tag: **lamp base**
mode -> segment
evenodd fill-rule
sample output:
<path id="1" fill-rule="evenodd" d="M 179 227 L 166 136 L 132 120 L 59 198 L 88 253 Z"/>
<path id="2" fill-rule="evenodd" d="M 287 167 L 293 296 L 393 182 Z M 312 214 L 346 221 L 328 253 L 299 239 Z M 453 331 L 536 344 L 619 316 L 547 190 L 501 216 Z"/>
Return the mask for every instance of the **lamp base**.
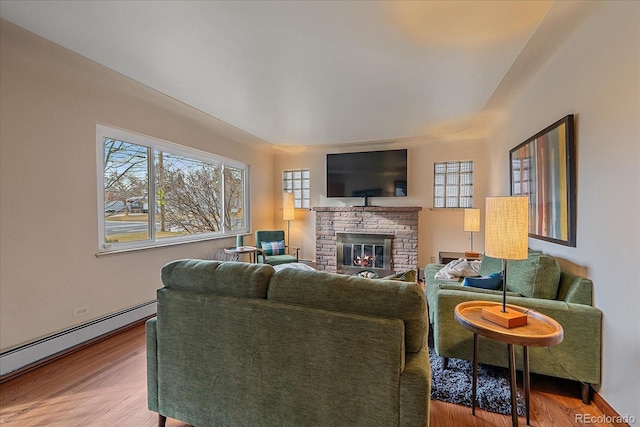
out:
<path id="1" fill-rule="evenodd" d="M 502 305 L 495 305 L 497 306 L 482 309 L 482 318 L 491 322 L 507 328 L 511 328 L 526 325 L 527 323 L 527 315 L 516 310 L 507 308 L 506 312 L 502 312 Z"/>
<path id="2" fill-rule="evenodd" d="M 465 253 L 464 253 L 466 257 L 480 257 L 480 253 L 479 252 L 475 252 L 465 251 Z"/>

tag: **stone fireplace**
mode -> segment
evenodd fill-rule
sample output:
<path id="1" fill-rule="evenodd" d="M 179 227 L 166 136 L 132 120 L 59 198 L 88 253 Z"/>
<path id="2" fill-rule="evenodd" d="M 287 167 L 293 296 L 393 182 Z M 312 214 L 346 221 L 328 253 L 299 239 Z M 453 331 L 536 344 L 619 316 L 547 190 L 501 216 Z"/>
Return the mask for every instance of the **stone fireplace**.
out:
<path id="1" fill-rule="evenodd" d="M 420 207 L 353 206 L 355 207 L 317 207 L 313 209 L 316 213 L 316 269 L 335 272 L 353 271 L 354 268 L 404 271 L 418 268 L 418 222 Z"/>

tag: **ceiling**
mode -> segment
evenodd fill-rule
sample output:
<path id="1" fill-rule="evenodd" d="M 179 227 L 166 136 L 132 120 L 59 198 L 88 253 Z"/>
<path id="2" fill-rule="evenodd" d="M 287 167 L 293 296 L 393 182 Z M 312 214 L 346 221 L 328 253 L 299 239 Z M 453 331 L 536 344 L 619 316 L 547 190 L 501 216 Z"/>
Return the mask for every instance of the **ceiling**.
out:
<path id="1" fill-rule="evenodd" d="M 308 146 L 396 140 L 463 131 L 471 126 L 542 21 L 554 1 L 103 1 L 26 1 L 0 0 L 1 17 L 276 146 Z"/>

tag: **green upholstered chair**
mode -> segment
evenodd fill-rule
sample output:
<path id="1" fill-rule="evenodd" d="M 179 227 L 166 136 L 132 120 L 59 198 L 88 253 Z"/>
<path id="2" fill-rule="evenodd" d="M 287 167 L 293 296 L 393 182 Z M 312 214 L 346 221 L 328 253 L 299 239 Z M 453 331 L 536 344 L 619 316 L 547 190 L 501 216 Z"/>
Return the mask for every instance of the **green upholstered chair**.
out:
<path id="1" fill-rule="evenodd" d="M 295 262 L 299 262 L 299 248 L 290 248 L 295 250 L 295 257 L 289 253 L 289 247 L 283 244 L 284 249 L 284 253 L 280 254 L 270 254 L 268 250 L 263 249 L 263 243 L 284 242 L 285 234 L 283 230 L 259 230 L 255 232 L 256 246 L 258 250 L 258 262 L 274 266 L 276 265 Z"/>

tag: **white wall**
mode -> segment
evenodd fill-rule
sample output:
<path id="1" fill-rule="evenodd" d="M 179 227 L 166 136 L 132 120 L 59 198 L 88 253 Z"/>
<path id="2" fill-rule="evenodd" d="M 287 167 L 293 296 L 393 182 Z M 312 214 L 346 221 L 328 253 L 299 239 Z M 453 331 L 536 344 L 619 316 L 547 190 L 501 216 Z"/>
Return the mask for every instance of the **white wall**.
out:
<path id="1" fill-rule="evenodd" d="M 98 247 L 98 226 L 96 168 L 96 124 L 100 123 L 141 133 L 249 163 L 251 168 L 252 228 L 273 228 L 273 185 L 271 179 L 259 179 L 273 176 L 274 149 L 189 107 L 6 22 L 1 21 L 0 58 L 0 181 L 0 346 L 3 350 L 102 316 L 154 299 L 156 289 L 160 287 L 160 267 L 172 259 L 208 257 L 221 247 L 234 245 L 235 240 L 231 238 L 100 257 L 95 257 Z M 88 316 L 72 318 L 75 307 L 88 307 Z"/>
<path id="2" fill-rule="evenodd" d="M 591 278 L 595 288 L 595 305 L 603 311 L 603 363 L 601 396 L 622 415 L 631 415 L 640 420 L 640 316 L 640 230 L 638 224 L 640 199 L 640 2 L 606 2 L 564 42 L 528 80 L 520 82 L 519 90 L 511 96 L 509 106 L 500 112 L 504 120 L 490 139 L 488 154 L 489 174 L 487 195 L 509 195 L 508 151 L 512 148 L 565 115 L 572 113 L 576 115 L 577 161 L 577 245 L 574 249 L 530 238 L 530 246 L 563 259 L 563 265 Z"/>
<path id="3" fill-rule="evenodd" d="M 326 198 L 326 171 L 325 158 L 327 153 L 404 148 L 408 148 L 408 197 L 388 198 L 370 198 L 370 204 L 385 206 L 422 206 L 420 214 L 419 254 L 418 265 L 421 269 L 434 258 L 437 262 L 438 251 L 464 251 L 470 249 L 469 233 L 463 231 L 463 209 L 432 210 L 433 202 L 433 178 L 434 162 L 454 160 L 474 160 L 474 193 L 475 207 L 479 207 L 484 213 L 484 184 L 486 180 L 485 155 L 485 145 L 483 140 L 472 139 L 461 141 L 435 140 L 421 140 L 368 145 L 352 145 L 348 147 L 334 148 L 321 147 L 290 152 L 283 152 L 276 155 L 274 187 L 282 191 L 282 171 L 288 169 L 309 168 L 311 176 L 311 206 L 341 206 L 362 205 L 362 198 Z M 315 260 L 315 212 L 297 209 L 296 220 L 291 222 L 291 246 L 301 247 L 301 258 Z M 483 232 L 474 233 L 474 250 L 482 250 L 484 241 Z M 276 225 L 281 217 L 281 203 L 276 205 Z M 279 226 L 286 228 L 286 222 L 281 222 Z"/>

